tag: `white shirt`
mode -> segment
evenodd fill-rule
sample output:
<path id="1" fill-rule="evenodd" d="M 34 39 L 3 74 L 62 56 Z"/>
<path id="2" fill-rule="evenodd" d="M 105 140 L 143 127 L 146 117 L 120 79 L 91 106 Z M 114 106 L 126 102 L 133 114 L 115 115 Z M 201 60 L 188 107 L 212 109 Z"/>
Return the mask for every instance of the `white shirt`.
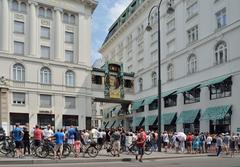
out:
<path id="1" fill-rule="evenodd" d="M 93 139 L 97 139 L 98 131 L 97 129 L 93 128 L 91 131 L 91 135 Z"/>
<path id="2" fill-rule="evenodd" d="M 206 140 L 207 144 L 211 144 L 212 140 L 212 137 L 210 136 L 208 136 Z"/>
<path id="3" fill-rule="evenodd" d="M 53 133 L 52 129 L 47 130 L 49 129 L 44 129 L 43 133 L 44 139 L 48 139 L 50 137 L 54 135 L 54 133 Z"/>

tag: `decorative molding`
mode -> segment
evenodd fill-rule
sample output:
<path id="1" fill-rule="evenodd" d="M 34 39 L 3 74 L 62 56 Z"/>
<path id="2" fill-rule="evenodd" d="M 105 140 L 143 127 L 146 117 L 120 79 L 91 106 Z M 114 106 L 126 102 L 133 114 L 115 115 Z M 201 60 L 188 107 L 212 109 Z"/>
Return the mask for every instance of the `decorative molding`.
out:
<path id="1" fill-rule="evenodd" d="M 38 6 L 38 2 L 31 0 L 30 0 L 27 2 L 31 5 Z"/>
<path id="2" fill-rule="evenodd" d="M 17 13 L 14 14 L 14 19 L 16 20 L 23 21 L 24 23 L 25 19 L 25 16 L 21 14 Z"/>
<path id="3" fill-rule="evenodd" d="M 41 25 L 50 27 L 50 21 L 45 19 L 41 19 Z"/>
<path id="4" fill-rule="evenodd" d="M 56 7 L 54 7 L 54 11 L 58 11 L 62 13 L 63 11 L 63 9 Z"/>
<path id="5" fill-rule="evenodd" d="M 74 32 L 74 27 L 69 25 L 66 25 L 65 28 L 67 31 Z"/>

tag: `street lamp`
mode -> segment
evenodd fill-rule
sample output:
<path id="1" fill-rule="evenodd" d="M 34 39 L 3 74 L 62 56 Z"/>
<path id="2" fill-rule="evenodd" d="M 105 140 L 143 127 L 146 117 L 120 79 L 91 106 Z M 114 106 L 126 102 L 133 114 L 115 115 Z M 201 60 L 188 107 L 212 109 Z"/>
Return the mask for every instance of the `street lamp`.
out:
<path id="1" fill-rule="evenodd" d="M 146 28 L 146 31 L 151 31 L 152 29 L 151 25 L 150 24 L 150 16 L 153 9 L 157 8 L 158 24 L 158 151 L 161 152 L 161 52 L 160 35 L 160 8 L 162 1 L 163 0 L 160 0 L 159 4 L 158 5 L 154 5 L 151 9 L 148 15 L 148 24 Z M 168 5 L 167 13 L 170 14 L 171 14 L 175 11 L 173 7 L 172 6 L 172 0 L 169 0 Z"/>

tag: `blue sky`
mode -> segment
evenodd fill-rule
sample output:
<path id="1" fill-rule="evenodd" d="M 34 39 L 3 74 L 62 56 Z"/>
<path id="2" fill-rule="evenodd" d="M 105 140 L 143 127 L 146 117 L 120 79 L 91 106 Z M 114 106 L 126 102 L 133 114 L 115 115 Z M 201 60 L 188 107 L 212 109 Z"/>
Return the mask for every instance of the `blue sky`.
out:
<path id="1" fill-rule="evenodd" d="M 93 14 L 92 19 L 92 48 L 91 52 L 92 58 L 92 63 L 97 59 L 101 57 L 101 56 L 98 52 L 98 51 L 102 44 L 108 32 L 108 30 L 110 27 L 114 22 L 126 8 L 130 3 L 133 0 L 98 0 L 98 5 Z"/>

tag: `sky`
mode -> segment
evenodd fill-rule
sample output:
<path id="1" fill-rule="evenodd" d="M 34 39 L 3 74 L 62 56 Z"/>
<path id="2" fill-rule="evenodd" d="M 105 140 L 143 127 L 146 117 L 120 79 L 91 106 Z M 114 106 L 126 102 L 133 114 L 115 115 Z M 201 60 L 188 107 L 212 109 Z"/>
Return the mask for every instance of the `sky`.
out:
<path id="1" fill-rule="evenodd" d="M 103 43 L 106 36 L 107 36 L 108 30 L 110 27 L 121 14 L 126 8 L 130 3 L 133 0 L 98 0 L 98 5 L 93 14 L 92 19 L 92 48 L 91 52 L 92 58 L 92 63 L 93 65 L 94 61 L 101 57 L 101 55 L 98 51 Z"/>

